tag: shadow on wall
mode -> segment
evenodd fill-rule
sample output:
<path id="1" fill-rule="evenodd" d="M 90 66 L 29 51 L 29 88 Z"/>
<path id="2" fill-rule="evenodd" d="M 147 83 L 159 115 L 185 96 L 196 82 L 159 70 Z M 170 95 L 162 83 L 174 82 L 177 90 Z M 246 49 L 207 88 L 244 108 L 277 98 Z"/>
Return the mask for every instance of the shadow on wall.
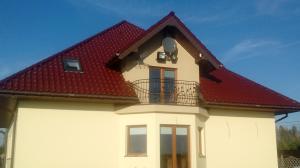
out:
<path id="1" fill-rule="evenodd" d="M 20 107 L 23 108 L 33 108 L 50 109 L 63 110 L 82 111 L 113 111 L 113 105 L 109 104 L 99 103 L 92 103 L 74 102 L 65 102 L 53 101 L 49 101 L 45 100 L 45 101 L 40 100 L 38 104 L 34 101 L 26 101 L 20 102 Z"/>

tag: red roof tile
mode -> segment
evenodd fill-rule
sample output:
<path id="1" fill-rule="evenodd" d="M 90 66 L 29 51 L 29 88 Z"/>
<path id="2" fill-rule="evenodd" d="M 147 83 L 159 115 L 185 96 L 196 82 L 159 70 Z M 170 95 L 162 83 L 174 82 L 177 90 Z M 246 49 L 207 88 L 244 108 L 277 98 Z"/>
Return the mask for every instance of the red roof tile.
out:
<path id="1" fill-rule="evenodd" d="M 162 26 L 166 26 L 170 25 L 173 26 L 178 25 L 177 28 L 181 29 L 183 33 L 184 33 L 188 36 L 189 36 L 191 41 L 195 42 L 197 47 L 201 48 L 201 51 L 207 58 L 209 60 L 215 65 L 219 67 L 223 66 L 221 62 L 211 53 L 195 35 L 188 29 L 180 19 L 176 16 L 174 12 L 170 12 L 167 16 L 164 17 L 145 31 L 138 36 L 130 43 L 119 51 L 119 55 L 117 55 L 114 57 L 112 57 L 110 61 L 114 62 L 114 59 L 118 59 L 123 56 L 124 53 L 127 55 L 125 51 L 131 47 L 132 46 L 134 46 L 140 42 L 141 42 L 147 38 L 149 34 L 151 38 L 152 36 L 150 35 L 158 31 L 160 27 L 165 28 Z"/>
<path id="2" fill-rule="evenodd" d="M 280 94 L 272 90 L 254 82 L 223 67 L 224 68 L 217 69 L 213 71 L 207 76 L 202 76 L 200 86 L 202 95 L 205 101 L 211 104 L 233 104 L 242 105 L 259 106 L 263 106 L 289 108 L 295 108 L 300 109 L 300 103 L 287 97 Z"/>
<path id="3" fill-rule="evenodd" d="M 137 26 L 124 21 L 106 30 L 91 37 L 69 48 L 19 72 L 5 79 L 0 82 L 0 90 L 16 91 L 21 92 L 40 92 L 89 95 L 129 96 L 135 96 L 134 92 L 127 85 L 121 73 L 108 68 L 105 65 L 108 59 L 109 59 L 119 50 L 125 46 L 137 36 L 145 31 Z M 79 58 L 84 73 L 64 72 L 62 61 L 63 58 Z"/>
<path id="4" fill-rule="evenodd" d="M 9 93 L 13 92 L 30 94 L 34 93 L 55 94 L 82 95 L 97 96 L 136 97 L 135 92 L 127 85 L 120 71 L 110 69 L 105 64 L 110 60 L 119 52 L 129 47 L 151 30 L 156 28 L 153 26 L 146 31 L 125 21 L 124 21 L 106 30 L 95 35 L 71 47 L 29 67 L 5 79 L 0 82 L 0 93 Z M 234 73 L 221 66 L 213 71 L 207 76 L 201 76 L 201 92 L 206 103 L 211 104 L 231 104 L 251 106 L 257 106 L 257 105 L 287 109 L 300 109 L 300 103 L 295 101 Z M 79 58 L 84 73 L 64 72 L 62 61 L 63 58 Z M 205 47 L 184 25 L 173 13 L 171 13 L 156 24 L 161 23 L 170 17 L 174 17 L 198 43 L 202 47 L 211 54 L 211 58 L 221 65 L 221 64 Z"/>

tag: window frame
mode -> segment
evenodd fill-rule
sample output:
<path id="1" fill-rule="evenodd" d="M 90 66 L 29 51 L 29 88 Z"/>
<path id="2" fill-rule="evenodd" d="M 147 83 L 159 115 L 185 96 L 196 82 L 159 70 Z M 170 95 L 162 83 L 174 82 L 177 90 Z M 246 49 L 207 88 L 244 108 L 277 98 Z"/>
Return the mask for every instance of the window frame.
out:
<path id="1" fill-rule="evenodd" d="M 143 157 L 147 156 L 148 141 L 147 138 L 148 138 L 147 133 L 148 133 L 147 130 L 147 125 L 127 125 L 126 128 L 126 155 L 128 157 Z M 131 147 L 130 144 L 130 129 L 133 128 L 146 128 L 145 141 L 146 141 L 145 143 L 146 147 L 145 148 L 145 152 L 141 153 L 134 153 L 129 151 L 130 147 Z"/>
<path id="2" fill-rule="evenodd" d="M 148 74 L 149 78 L 149 82 L 150 80 L 150 73 L 151 69 L 159 69 L 160 71 L 160 78 L 161 82 L 160 89 L 160 103 L 164 103 L 165 102 L 164 95 L 165 97 L 164 86 L 161 84 L 164 83 L 165 79 L 165 71 L 173 71 L 174 73 L 174 86 L 176 89 L 177 73 L 177 68 L 165 67 L 153 66 L 149 66 L 149 76 Z M 176 96 L 176 90 L 175 88 L 174 93 Z"/>
<path id="3" fill-rule="evenodd" d="M 206 156 L 205 143 L 205 128 L 200 126 L 199 128 L 198 126 L 197 132 L 198 130 L 197 146 L 198 150 L 197 148 L 198 156 L 200 157 L 204 157 Z"/>
<path id="4" fill-rule="evenodd" d="M 177 152 L 176 139 L 177 141 L 176 134 L 176 128 L 187 128 L 187 162 L 187 168 L 191 168 L 191 161 L 192 157 L 191 152 L 191 127 L 190 125 L 172 124 L 160 124 L 159 130 L 160 128 L 159 135 L 161 140 L 161 128 L 164 127 L 168 127 L 172 129 L 172 148 L 172 163 L 173 167 L 177 167 Z"/>
<path id="5" fill-rule="evenodd" d="M 63 58 L 62 63 L 63 61 L 63 68 L 65 72 L 74 72 L 83 73 L 83 72 L 80 60 L 79 58 Z M 77 61 L 79 66 L 79 70 L 73 70 L 67 69 L 67 65 L 66 65 L 68 61 Z"/>

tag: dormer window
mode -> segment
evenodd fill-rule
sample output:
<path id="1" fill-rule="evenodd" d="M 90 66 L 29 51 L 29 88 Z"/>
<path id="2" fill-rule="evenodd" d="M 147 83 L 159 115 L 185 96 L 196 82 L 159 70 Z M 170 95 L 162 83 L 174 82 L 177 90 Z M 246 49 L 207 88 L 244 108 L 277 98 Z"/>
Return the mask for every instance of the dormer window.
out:
<path id="1" fill-rule="evenodd" d="M 82 71 L 79 59 L 71 58 L 66 58 L 68 59 L 63 59 L 63 63 L 64 69 L 65 71 L 74 72 L 80 72 Z"/>

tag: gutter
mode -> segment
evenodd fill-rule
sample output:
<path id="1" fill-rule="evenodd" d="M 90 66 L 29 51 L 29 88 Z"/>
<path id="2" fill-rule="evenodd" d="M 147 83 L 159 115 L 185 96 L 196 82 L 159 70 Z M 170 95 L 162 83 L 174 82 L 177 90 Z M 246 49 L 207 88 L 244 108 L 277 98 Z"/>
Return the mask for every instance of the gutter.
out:
<path id="1" fill-rule="evenodd" d="M 0 96 L 11 96 L 15 97 L 19 99 L 62 99 L 73 100 L 92 101 L 103 101 L 110 102 L 125 103 L 134 104 L 139 102 L 139 99 L 136 97 L 130 96 L 132 97 L 122 96 L 115 96 L 101 95 L 97 95 L 77 94 L 58 93 L 40 92 L 26 92 L 16 91 L 0 90 Z"/>
<path id="2" fill-rule="evenodd" d="M 286 114 L 282 117 L 276 120 L 275 119 L 275 123 L 276 123 L 288 117 L 288 113 L 284 113 Z"/>
<path id="3" fill-rule="evenodd" d="M 293 107 L 283 106 L 265 105 L 251 104 L 247 104 L 229 103 L 222 103 L 208 102 L 204 102 L 204 104 L 202 105 L 209 107 L 213 106 L 214 107 L 232 107 L 249 108 L 255 108 L 253 109 L 261 108 L 268 109 L 275 112 L 275 115 L 285 114 L 288 113 L 300 111 L 300 107 Z M 284 112 L 279 112 L 279 111 L 283 111 Z"/>

